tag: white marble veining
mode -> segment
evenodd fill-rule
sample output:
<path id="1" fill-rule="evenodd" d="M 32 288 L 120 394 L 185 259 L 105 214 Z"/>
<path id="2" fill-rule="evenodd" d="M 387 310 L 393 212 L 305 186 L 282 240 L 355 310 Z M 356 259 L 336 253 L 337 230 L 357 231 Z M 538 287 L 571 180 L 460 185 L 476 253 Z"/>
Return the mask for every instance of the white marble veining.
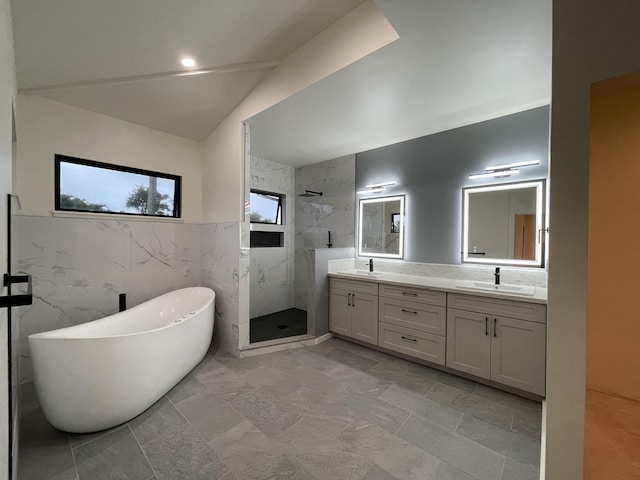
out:
<path id="1" fill-rule="evenodd" d="M 355 154 L 312 165 L 297 168 L 295 174 L 296 191 L 295 274 L 295 307 L 307 310 L 309 285 L 309 266 L 308 249 L 327 248 L 329 230 L 331 233 L 332 248 L 353 247 L 355 240 Z M 322 192 L 322 196 L 300 197 L 307 190 Z"/>
<path id="2" fill-rule="evenodd" d="M 251 248 L 250 253 L 250 319 L 290 308 L 294 306 L 294 246 L 295 224 L 295 188 L 294 184 L 295 168 L 251 155 L 250 162 L 250 188 L 256 189 L 285 195 L 284 211 L 285 215 L 284 230 L 284 247 L 262 248 Z M 259 230 L 259 224 L 254 224 L 253 230 Z"/>
<path id="3" fill-rule="evenodd" d="M 546 304 L 547 300 L 547 289 L 544 287 L 529 287 L 533 289 L 533 294 L 521 294 L 515 291 L 510 291 L 506 290 L 496 291 L 472 288 L 468 288 L 468 281 L 462 281 L 458 279 L 399 273 L 389 273 L 383 276 L 367 276 L 356 273 L 356 270 L 329 273 L 329 276 L 354 280 L 407 287 L 412 287 L 425 288 L 453 293 L 502 299 L 507 300 L 514 300 L 532 303 Z"/>
<path id="4" fill-rule="evenodd" d="M 295 171 L 296 195 L 304 194 L 306 190 L 322 192 L 322 196 L 304 197 L 296 196 L 296 248 L 323 248 L 327 246 L 328 240 L 328 231 L 330 230 L 333 247 L 353 247 L 355 240 L 355 226 L 354 222 L 355 214 L 355 155 L 350 155 L 299 168 Z"/>
<path id="5" fill-rule="evenodd" d="M 20 378 L 23 382 L 31 379 L 30 359 L 26 339 L 30 334 L 75 325 L 113 314 L 118 311 L 118 294 L 127 293 L 127 305 L 131 307 L 169 291 L 184 287 L 204 285 L 216 290 L 216 345 L 230 351 L 238 348 L 239 291 L 241 282 L 248 279 L 247 270 L 240 274 L 240 223 L 202 225 L 146 221 L 22 216 L 16 214 L 13 218 L 14 234 L 14 272 L 31 274 L 33 278 L 34 304 L 17 310 L 20 321 L 21 367 Z"/>
<path id="6" fill-rule="evenodd" d="M 249 276 L 248 262 L 243 261 L 243 250 L 240 246 L 240 222 L 227 222 L 229 223 L 207 224 L 201 226 L 202 232 L 202 285 L 213 289 L 216 293 L 216 304 L 213 346 L 237 354 L 239 342 L 239 325 L 242 289 L 248 289 L 247 284 Z"/>
<path id="7" fill-rule="evenodd" d="M 487 281 L 494 281 L 495 266 L 473 265 L 454 265 L 418 263 L 374 258 L 375 270 L 384 272 L 460 280 Z M 506 284 L 525 285 L 546 288 L 547 284 L 547 271 L 540 268 L 532 268 L 501 266 L 501 281 Z M 366 268 L 367 257 L 357 257 L 352 259 L 334 260 L 329 261 L 329 272 L 334 273 L 345 270 L 359 268 Z"/>
<path id="8" fill-rule="evenodd" d="M 132 306 L 176 288 L 199 285 L 201 279 L 199 234 L 197 225 L 154 222 L 19 216 L 13 216 L 15 234 L 14 271 L 33 275 L 34 304 L 19 310 L 24 368 L 20 380 L 28 380 L 30 376 L 28 353 L 24 339 L 30 334 L 83 323 L 117 312 L 119 293 L 126 293 L 128 305 Z"/>

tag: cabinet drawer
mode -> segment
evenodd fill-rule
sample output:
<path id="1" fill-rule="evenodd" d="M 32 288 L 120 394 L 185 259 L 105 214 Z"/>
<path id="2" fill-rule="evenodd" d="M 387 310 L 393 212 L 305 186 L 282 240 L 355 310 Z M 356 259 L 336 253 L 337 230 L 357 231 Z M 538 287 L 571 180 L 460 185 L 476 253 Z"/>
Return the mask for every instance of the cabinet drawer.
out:
<path id="1" fill-rule="evenodd" d="M 445 365 L 445 354 L 446 342 L 445 337 L 431 334 L 395 325 L 379 322 L 378 345 L 381 347 L 438 364 Z"/>
<path id="2" fill-rule="evenodd" d="M 380 284 L 380 295 L 389 298 L 407 300 L 415 302 L 446 307 L 446 293 L 431 290 L 407 287 L 395 286 L 392 285 Z"/>
<path id="3" fill-rule="evenodd" d="M 346 290 L 352 292 L 356 292 L 374 295 L 378 295 L 378 284 L 371 282 L 363 282 L 341 279 L 343 278 L 336 278 L 330 277 L 330 288 L 335 289 L 339 289 Z"/>
<path id="4" fill-rule="evenodd" d="M 444 336 L 446 333 L 446 309 L 440 306 L 430 305 L 407 301 L 399 299 L 394 299 L 383 297 L 379 297 L 379 321 L 432 334 Z"/>
<path id="5" fill-rule="evenodd" d="M 542 304 L 530 303 L 523 301 L 515 301 L 460 294 L 454 294 L 450 293 L 448 296 L 448 307 L 460 310 L 476 312 L 493 315 L 514 318 L 541 323 L 546 323 L 546 306 Z"/>

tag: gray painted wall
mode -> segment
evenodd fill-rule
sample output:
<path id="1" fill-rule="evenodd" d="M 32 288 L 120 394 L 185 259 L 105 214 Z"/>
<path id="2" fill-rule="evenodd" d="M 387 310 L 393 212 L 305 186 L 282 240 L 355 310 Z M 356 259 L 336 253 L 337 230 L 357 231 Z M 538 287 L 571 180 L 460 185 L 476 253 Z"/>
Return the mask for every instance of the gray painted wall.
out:
<path id="1" fill-rule="evenodd" d="M 515 114 L 407 141 L 356 154 L 356 190 L 362 190 L 366 185 L 391 180 L 398 181 L 397 185 L 386 190 L 384 196 L 406 193 L 406 249 L 405 260 L 414 262 L 459 264 L 461 259 L 461 243 L 462 187 L 475 186 L 546 178 L 548 170 L 549 128 L 549 106 L 544 106 Z M 469 174 L 482 172 L 488 166 L 526 160 L 540 160 L 540 165 L 521 169 L 519 174 L 506 179 L 493 178 L 473 180 L 468 179 Z M 369 198 L 366 194 L 357 198 Z"/>

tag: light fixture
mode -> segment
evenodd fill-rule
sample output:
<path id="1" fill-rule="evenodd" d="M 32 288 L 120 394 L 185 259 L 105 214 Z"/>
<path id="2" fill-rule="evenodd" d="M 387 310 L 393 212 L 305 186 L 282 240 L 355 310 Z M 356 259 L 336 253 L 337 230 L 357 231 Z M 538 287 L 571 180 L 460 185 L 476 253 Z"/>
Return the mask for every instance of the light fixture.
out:
<path id="1" fill-rule="evenodd" d="M 396 185 L 398 183 L 395 181 L 387 181 L 385 182 L 381 182 L 379 183 L 366 185 L 364 190 L 357 191 L 356 194 L 362 194 L 379 193 L 385 190 L 385 187 L 390 186 Z"/>
<path id="2" fill-rule="evenodd" d="M 362 194 L 379 193 L 385 190 L 383 187 L 378 187 L 380 188 L 368 188 L 365 190 L 361 190 L 356 192 L 356 194 Z"/>
<path id="3" fill-rule="evenodd" d="M 533 160 L 531 161 L 524 161 L 501 165 L 491 166 L 485 168 L 485 172 L 473 174 L 469 175 L 469 179 L 475 179 L 491 177 L 505 177 L 519 173 L 519 168 L 515 167 L 524 167 L 537 165 L 541 162 L 537 160 Z"/>
<path id="4" fill-rule="evenodd" d="M 509 169 L 505 170 L 499 170 L 482 173 L 468 175 L 470 179 L 486 178 L 491 177 L 504 177 L 519 173 L 519 169 Z"/>
<path id="5" fill-rule="evenodd" d="M 537 165 L 541 162 L 537 160 L 531 160 L 533 161 L 528 161 L 516 162 L 508 164 L 495 166 L 489 166 L 484 170 L 491 171 L 513 168 L 531 166 Z"/>
<path id="6" fill-rule="evenodd" d="M 181 59 L 181 64 L 186 67 L 194 67 L 196 64 L 195 59 L 186 57 Z"/>
<path id="7" fill-rule="evenodd" d="M 375 184 L 367 185 L 366 184 L 365 188 L 370 189 L 375 189 L 377 188 L 395 185 L 398 183 L 395 181 L 389 181 L 387 182 L 383 182 Z"/>

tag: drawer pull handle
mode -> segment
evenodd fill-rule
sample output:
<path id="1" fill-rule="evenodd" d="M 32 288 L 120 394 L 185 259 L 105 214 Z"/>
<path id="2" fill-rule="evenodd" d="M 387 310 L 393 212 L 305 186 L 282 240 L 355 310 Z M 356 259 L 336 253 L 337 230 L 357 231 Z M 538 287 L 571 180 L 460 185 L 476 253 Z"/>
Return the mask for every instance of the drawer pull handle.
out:
<path id="1" fill-rule="evenodd" d="M 348 306 L 351 306 L 351 293 L 348 293 Z"/>
<path id="2" fill-rule="evenodd" d="M 417 312 L 416 311 L 412 311 L 404 309 L 401 309 L 402 312 L 407 314 L 416 315 L 417 315 Z"/>
<path id="3" fill-rule="evenodd" d="M 485 336 L 488 336 L 488 317 L 485 317 Z"/>
<path id="4" fill-rule="evenodd" d="M 496 337 L 497 337 L 496 326 L 496 319 L 494 316 L 494 321 L 493 336 Z"/>
<path id="5" fill-rule="evenodd" d="M 356 297 L 354 292 L 352 295 L 352 306 L 355 307 L 356 305 L 355 301 Z"/>
<path id="6" fill-rule="evenodd" d="M 412 342 L 416 343 L 417 341 L 418 340 L 414 338 L 404 337 L 406 336 L 401 336 L 401 337 L 403 340 Z"/>
<path id="7" fill-rule="evenodd" d="M 404 292 L 403 290 L 402 295 L 409 296 L 417 297 L 418 295 L 417 293 L 413 292 Z"/>

